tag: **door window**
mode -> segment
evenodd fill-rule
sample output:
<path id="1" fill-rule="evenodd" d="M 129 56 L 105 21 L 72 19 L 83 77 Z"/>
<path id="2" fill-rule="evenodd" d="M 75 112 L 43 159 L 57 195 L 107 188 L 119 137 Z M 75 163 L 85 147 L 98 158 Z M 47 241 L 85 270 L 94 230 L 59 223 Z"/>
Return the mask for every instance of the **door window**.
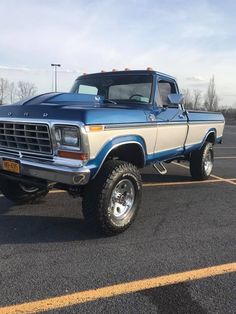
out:
<path id="1" fill-rule="evenodd" d="M 176 93 L 177 92 L 176 89 L 175 84 L 170 82 L 161 80 L 161 81 L 158 82 L 158 97 L 157 101 L 158 105 L 164 107 L 169 105 L 168 95 L 172 93 Z"/>

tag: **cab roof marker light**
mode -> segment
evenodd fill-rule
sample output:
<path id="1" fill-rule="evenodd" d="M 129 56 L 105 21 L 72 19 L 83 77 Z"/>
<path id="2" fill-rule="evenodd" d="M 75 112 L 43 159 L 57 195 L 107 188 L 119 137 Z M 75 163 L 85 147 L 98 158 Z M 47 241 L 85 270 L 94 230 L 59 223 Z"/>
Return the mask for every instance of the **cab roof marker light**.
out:
<path id="1" fill-rule="evenodd" d="M 101 70 L 101 73 L 105 73 L 106 71 L 105 70 Z"/>
<path id="2" fill-rule="evenodd" d="M 147 67 L 147 69 L 145 70 L 149 71 L 153 71 L 153 68 L 151 67 Z"/>
<path id="3" fill-rule="evenodd" d="M 125 71 L 130 71 L 130 69 L 126 67 L 124 70 Z"/>
<path id="4" fill-rule="evenodd" d="M 116 69 L 112 69 L 112 72 L 116 72 L 118 70 Z"/>

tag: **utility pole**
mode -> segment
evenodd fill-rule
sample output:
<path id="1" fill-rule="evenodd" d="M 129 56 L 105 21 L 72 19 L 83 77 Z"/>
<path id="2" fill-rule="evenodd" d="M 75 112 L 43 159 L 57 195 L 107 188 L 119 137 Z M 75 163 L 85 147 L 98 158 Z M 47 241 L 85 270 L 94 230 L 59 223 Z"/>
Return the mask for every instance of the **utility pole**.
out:
<path id="1" fill-rule="evenodd" d="M 58 64 L 52 63 L 51 65 L 54 69 L 54 91 L 57 92 L 57 68 L 62 66 L 60 65 L 62 64 Z"/>

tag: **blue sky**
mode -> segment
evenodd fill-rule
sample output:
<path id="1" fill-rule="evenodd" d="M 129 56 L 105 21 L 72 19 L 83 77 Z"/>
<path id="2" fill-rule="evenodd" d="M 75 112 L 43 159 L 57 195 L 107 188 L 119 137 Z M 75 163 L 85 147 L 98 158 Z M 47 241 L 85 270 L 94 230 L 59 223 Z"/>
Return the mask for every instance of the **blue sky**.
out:
<path id="1" fill-rule="evenodd" d="M 134 69 L 143 69 L 150 66 L 157 70 L 169 73 L 177 78 L 180 86 L 184 88 L 199 89 L 204 93 L 211 75 L 215 75 L 217 91 L 220 96 L 222 105 L 233 105 L 236 101 L 236 81 L 235 77 L 236 61 L 236 25 L 235 21 L 236 1 L 202 0 L 197 1 L 167 0 L 121 0 L 117 1 L 111 0 L 87 0 L 82 1 L 74 0 L 27 0 L 0 0 L 0 76 L 16 81 L 20 79 L 36 82 L 40 93 L 51 89 L 51 73 L 50 64 L 55 61 L 62 64 L 59 75 L 59 89 L 68 91 L 73 81 L 82 72 L 93 72 L 115 68 L 120 69 L 127 67 Z"/>

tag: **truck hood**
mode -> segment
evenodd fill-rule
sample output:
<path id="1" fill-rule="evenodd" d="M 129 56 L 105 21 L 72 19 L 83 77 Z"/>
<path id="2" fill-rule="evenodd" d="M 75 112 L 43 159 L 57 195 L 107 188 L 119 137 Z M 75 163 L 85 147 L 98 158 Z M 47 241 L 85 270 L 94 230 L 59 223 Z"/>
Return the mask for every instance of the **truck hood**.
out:
<path id="1" fill-rule="evenodd" d="M 63 93 L 47 93 L 41 95 L 29 98 L 18 102 L 12 105 L 4 105 L 0 106 L 0 120 L 4 120 L 4 118 L 9 118 L 13 120 L 16 118 L 24 118 L 27 122 L 27 119 L 53 120 L 80 121 L 86 124 L 97 124 L 130 123 L 147 122 L 147 116 L 144 112 L 149 110 L 146 106 L 132 104 L 132 108 L 130 105 L 116 105 L 109 103 L 105 103 L 103 97 L 83 94 Z"/>

